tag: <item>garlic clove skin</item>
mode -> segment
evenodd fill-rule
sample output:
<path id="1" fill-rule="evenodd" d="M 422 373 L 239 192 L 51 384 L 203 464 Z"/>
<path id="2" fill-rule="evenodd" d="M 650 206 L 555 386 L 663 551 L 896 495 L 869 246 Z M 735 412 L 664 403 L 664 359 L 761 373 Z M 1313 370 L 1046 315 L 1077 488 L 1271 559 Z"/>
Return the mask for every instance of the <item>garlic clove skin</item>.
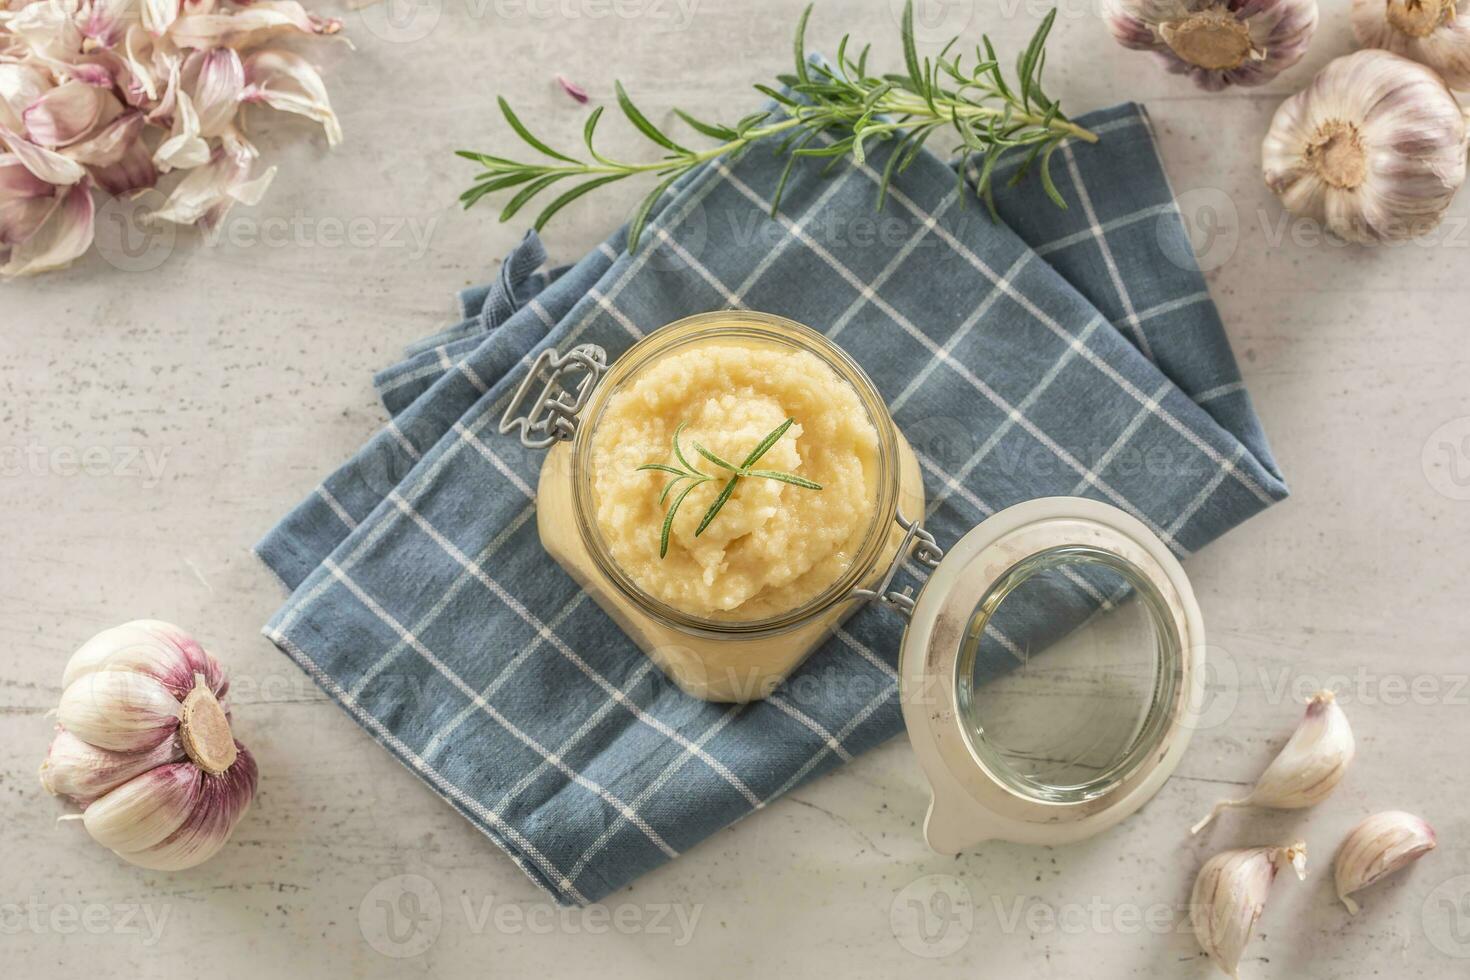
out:
<path id="1" fill-rule="evenodd" d="M 1384 49 L 1425 65 L 1437 72 L 1453 90 L 1470 90 L 1470 6 L 1463 12 L 1457 11 L 1456 0 L 1353 0 L 1351 22 L 1354 36 L 1362 47 Z"/>
<path id="2" fill-rule="evenodd" d="M 1360 908 L 1350 895 L 1371 885 L 1417 860 L 1437 846 L 1437 836 L 1431 826 L 1421 818 L 1403 811 L 1386 811 L 1368 817 L 1351 830 L 1340 846 L 1335 859 L 1335 881 L 1338 897 L 1352 914 L 1356 914 Z"/>
<path id="3" fill-rule="evenodd" d="M 1429 68 L 1383 50 L 1364 50 L 1336 59 L 1320 71 L 1308 88 L 1284 102 L 1275 115 L 1261 151 L 1265 181 L 1290 212 L 1321 223 L 1341 239 L 1363 244 L 1416 237 L 1434 229 L 1466 176 L 1466 116 L 1443 81 Z"/>
<path id="4" fill-rule="evenodd" d="M 228 692 L 228 682 L 220 665 L 194 638 L 177 626 L 158 620 L 137 620 L 100 632 L 89 640 L 69 659 L 63 674 L 63 687 L 68 687 L 81 677 L 99 670 L 116 669 L 146 673 L 163 683 L 182 701 L 194 687 L 194 674 L 203 673 L 210 688 L 219 699 L 225 698 Z"/>
<path id="5" fill-rule="evenodd" d="M 57 717 L 62 726 L 77 737 L 100 748 L 120 752 L 136 752 L 153 748 L 175 733 L 182 704 L 167 687 L 148 675 L 124 670 L 103 670 L 83 677 L 66 688 L 59 704 Z"/>
<path id="6" fill-rule="evenodd" d="M 1341 781 L 1355 754 L 1355 740 L 1350 726 L 1332 691 L 1323 689 L 1310 699 L 1301 722 L 1278 754 L 1259 778 L 1250 794 L 1239 800 L 1222 800 L 1214 806 L 1208 815 L 1191 828 L 1191 834 L 1196 834 L 1226 808 L 1249 806 L 1288 809 L 1302 808 L 1314 805 L 1329 795 Z"/>
<path id="7" fill-rule="evenodd" d="M 197 786 L 204 776 L 202 771 L 187 761 L 157 767 L 131 780 L 89 805 L 83 813 L 84 827 L 97 842 L 119 853 L 141 851 L 159 844 L 176 831 L 189 816 L 197 795 Z"/>
<path id="8" fill-rule="evenodd" d="M 1251 848 L 1225 851 L 1207 861 L 1196 878 L 1190 904 L 1191 923 L 1200 947 L 1221 970 L 1233 978 L 1238 977 L 1238 964 L 1261 914 L 1271 886 L 1282 865 L 1291 865 L 1299 880 L 1306 878 L 1306 845 L 1299 841 L 1287 846 Z"/>
<path id="9" fill-rule="evenodd" d="M 257 786 L 257 768 L 253 758 L 244 747 L 236 743 L 236 761 L 225 773 L 218 775 L 205 774 L 195 786 L 193 804 L 183 822 L 165 839 L 145 849 L 118 852 L 121 857 L 138 866 L 161 871 L 183 870 L 202 863 L 215 855 L 230 838 L 236 826 L 248 810 Z"/>
<path id="10" fill-rule="evenodd" d="M 80 805 L 84 806 L 137 776 L 159 766 L 184 760 L 186 753 L 177 735 L 167 739 L 151 749 L 136 753 L 110 751 L 90 744 L 64 729 L 59 729 L 46 759 L 41 765 L 40 776 L 44 788 L 53 795 L 63 795 Z"/>
<path id="11" fill-rule="evenodd" d="M 1151 52 L 1169 72 L 1187 75 L 1201 88 L 1215 92 L 1231 85 L 1250 86 L 1264 84 L 1301 59 L 1319 22 L 1317 0 L 1260 0 L 1250 3 L 1226 4 L 1208 0 L 1103 0 L 1103 16 L 1115 39 L 1126 48 Z"/>

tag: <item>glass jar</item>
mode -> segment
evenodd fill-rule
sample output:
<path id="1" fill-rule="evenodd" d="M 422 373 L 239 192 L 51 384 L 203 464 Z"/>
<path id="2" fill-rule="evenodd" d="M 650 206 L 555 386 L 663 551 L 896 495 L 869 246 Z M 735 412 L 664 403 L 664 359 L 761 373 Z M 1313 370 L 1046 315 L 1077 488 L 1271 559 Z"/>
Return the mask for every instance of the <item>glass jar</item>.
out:
<path id="1" fill-rule="evenodd" d="M 1094 834 L 1137 809 L 1164 783 L 1185 748 L 1203 693 L 1204 628 L 1186 576 L 1171 552 L 1142 522 L 1110 505 L 1083 498 L 1042 498 L 1015 505 L 984 520 L 945 552 L 921 525 L 925 502 L 918 462 L 869 378 L 845 352 L 803 324 L 758 312 L 722 311 L 688 317 L 647 335 L 609 367 L 602 349 L 586 344 L 565 354 L 543 350 L 510 402 L 499 429 L 548 452 L 538 483 L 538 529 L 545 548 L 676 684 L 696 698 L 740 702 L 763 698 L 863 603 L 877 602 L 908 620 L 898 656 L 901 704 L 911 743 L 934 793 L 924 833 L 933 848 L 951 854 L 984 839 L 1057 844 Z M 760 618 L 699 616 L 667 604 L 643 589 L 615 558 L 598 523 L 592 446 L 611 399 L 653 363 L 703 344 L 732 344 L 811 354 L 853 390 L 878 438 L 872 516 L 846 566 L 831 583 L 792 607 Z M 892 585 L 904 560 L 933 570 L 917 597 Z M 1031 637 L 1031 645 L 1020 647 L 1012 636 Z"/>
<path id="2" fill-rule="evenodd" d="M 544 548 L 683 690 L 706 701 L 743 702 L 764 698 L 861 604 L 853 600 L 871 597 L 898 555 L 909 552 L 915 539 L 928 546 L 916 558 L 931 565 L 938 560 L 938 548 L 905 516 L 923 514 L 924 490 L 916 459 L 867 375 L 846 353 L 810 328 L 778 316 L 738 311 L 693 315 L 649 334 L 605 369 L 599 352 L 580 347 L 566 358 L 547 351 L 527 379 L 555 376 L 542 392 L 561 390 L 562 410 L 543 409 L 524 416 L 521 407 L 534 392 L 535 382 L 511 401 L 501 431 L 520 428 L 533 446 L 557 433 L 538 481 L 538 528 Z M 757 619 L 698 616 L 663 602 L 644 589 L 615 560 L 597 521 L 592 459 L 594 436 L 613 396 L 661 358 L 704 345 L 749 345 L 811 354 L 854 390 L 877 437 L 877 475 L 871 518 L 844 572 L 823 590 L 791 608 Z M 547 420 L 544 432 L 526 423 L 534 417 Z M 885 601 L 904 603 L 904 596 Z"/>

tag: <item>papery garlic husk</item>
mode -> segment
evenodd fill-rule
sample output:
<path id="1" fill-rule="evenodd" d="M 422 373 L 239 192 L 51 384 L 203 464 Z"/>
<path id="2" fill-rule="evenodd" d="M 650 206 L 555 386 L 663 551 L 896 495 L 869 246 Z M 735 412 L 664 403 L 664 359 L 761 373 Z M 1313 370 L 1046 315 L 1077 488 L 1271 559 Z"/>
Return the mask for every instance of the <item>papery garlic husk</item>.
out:
<path id="1" fill-rule="evenodd" d="M 231 733 L 229 710 L 224 701 L 230 685 L 220 664 L 183 630 L 164 622 L 140 620 L 98 633 L 71 657 L 64 671 L 58 731 L 40 771 L 41 784 L 51 793 L 68 797 L 83 808 L 82 823 L 91 836 L 131 863 L 158 870 L 180 870 L 204 862 L 223 846 L 252 801 L 258 779 L 255 761 Z"/>
<path id="2" fill-rule="evenodd" d="M 1403 811 L 1385 811 L 1368 817 L 1351 830 L 1340 846 L 1335 859 L 1335 881 L 1338 896 L 1351 913 L 1356 914 L 1360 907 L 1349 896 L 1412 863 L 1437 846 L 1437 837 L 1432 827 L 1421 818 Z"/>
<path id="3" fill-rule="evenodd" d="M 1456 0 L 1354 0 L 1351 15 L 1353 33 L 1362 47 L 1385 49 L 1425 65 L 1436 71 L 1452 89 L 1470 90 L 1470 7 L 1464 12 L 1458 11 Z"/>
<path id="4" fill-rule="evenodd" d="M 1414 238 L 1435 228 L 1466 175 L 1466 116 L 1441 78 L 1427 67 L 1383 50 L 1364 50 L 1333 60 L 1316 77 L 1309 87 L 1279 106 L 1263 145 L 1263 170 L 1266 182 L 1290 212 L 1320 222 L 1341 239 L 1364 243 Z"/>
<path id="5" fill-rule="evenodd" d="M 1194 885 L 1190 907 L 1191 923 L 1200 946 L 1224 972 L 1233 978 L 1238 977 L 1239 960 L 1261 915 L 1272 883 L 1283 864 L 1291 865 L 1299 879 L 1306 879 L 1305 844 L 1299 841 L 1288 846 L 1262 847 L 1226 851 L 1212 857 L 1199 872 Z"/>
<path id="6" fill-rule="evenodd" d="M 1152 52 L 1170 72 L 1188 75 L 1201 88 L 1214 91 L 1233 85 L 1262 85 L 1298 61 L 1305 52 L 1318 23 L 1317 0 L 1253 0 L 1244 3 L 1209 0 L 1103 0 L 1104 17 L 1117 42 L 1128 48 Z"/>
<path id="7" fill-rule="evenodd" d="M 1312 806 L 1329 795 L 1342 779 L 1355 753 L 1355 741 L 1349 724 L 1332 691 L 1323 689 L 1310 699 L 1301 722 L 1280 752 L 1262 774 L 1249 795 L 1238 800 L 1222 800 L 1214 806 L 1208 815 L 1191 828 L 1191 834 L 1198 833 L 1225 808 L 1249 806 L 1290 809 Z"/>

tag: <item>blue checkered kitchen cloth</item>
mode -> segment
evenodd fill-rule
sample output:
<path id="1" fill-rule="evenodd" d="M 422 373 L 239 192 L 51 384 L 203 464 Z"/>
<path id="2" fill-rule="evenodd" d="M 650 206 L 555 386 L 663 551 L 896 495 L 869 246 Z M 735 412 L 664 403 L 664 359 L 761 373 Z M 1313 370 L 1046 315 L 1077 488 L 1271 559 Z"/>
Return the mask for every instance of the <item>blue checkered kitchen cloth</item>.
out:
<path id="1" fill-rule="evenodd" d="M 704 703 L 677 690 L 539 547 L 533 491 L 543 456 L 496 432 L 498 418 L 532 357 L 543 348 L 593 341 L 615 357 L 652 329 L 695 312 L 735 306 L 781 314 L 824 331 L 863 363 L 920 456 L 931 507 L 924 521 L 944 546 L 999 509 L 1036 496 L 1071 494 L 1107 500 L 1140 518 L 1184 557 L 1286 494 L 1189 246 L 1142 107 L 1127 104 L 1082 118 L 1103 140 L 1064 147 L 1052 164 L 1067 211 L 1049 204 L 1035 178 L 998 194 L 999 224 L 970 195 L 962 204 L 952 167 L 926 154 L 896 180 L 881 211 L 873 209 L 885 149 L 823 178 L 821 158 L 797 164 L 775 219 L 767 213 L 782 161 L 764 148 L 699 170 L 665 197 L 636 256 L 627 254 L 621 230 L 570 269 L 538 273 L 545 252 L 530 235 L 489 286 L 464 291 L 465 321 L 420 343 L 375 382 L 392 420 L 266 536 L 257 552 L 292 592 L 264 632 L 368 731 L 562 903 L 595 902 L 746 814 L 902 731 L 895 666 L 903 622 L 882 608 L 862 609 L 767 701 L 743 706 Z"/>

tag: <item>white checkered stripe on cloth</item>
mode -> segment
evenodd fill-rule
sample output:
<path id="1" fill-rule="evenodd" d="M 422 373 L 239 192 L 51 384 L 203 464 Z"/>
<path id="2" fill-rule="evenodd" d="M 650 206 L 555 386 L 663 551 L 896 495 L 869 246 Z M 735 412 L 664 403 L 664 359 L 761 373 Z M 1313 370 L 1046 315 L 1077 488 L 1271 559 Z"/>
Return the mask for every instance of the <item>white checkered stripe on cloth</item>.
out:
<path id="1" fill-rule="evenodd" d="M 764 148 L 696 172 L 665 198 L 637 255 L 627 255 L 621 231 L 570 269 L 499 289 L 494 317 L 466 309 L 466 321 L 419 345 L 375 381 L 393 420 L 277 525 L 256 550 L 292 593 L 264 631 L 375 738 L 492 839 L 561 902 L 594 902 L 747 813 L 901 731 L 895 663 L 902 622 L 878 608 L 860 611 L 767 701 L 741 707 L 689 699 L 665 678 L 538 546 L 534 491 L 542 455 L 496 434 L 496 421 L 530 359 L 545 347 L 594 341 L 615 356 L 656 327 L 697 311 L 742 307 L 784 315 L 832 334 L 869 372 L 919 456 L 932 505 L 924 523 L 946 545 L 997 509 L 1040 495 L 1069 494 L 1099 498 L 1135 514 L 1183 557 L 1286 495 L 1201 275 L 1194 266 L 1143 109 L 1128 104 L 1083 118 L 1104 140 L 1064 150 L 1055 171 L 1069 210 L 1055 209 L 1031 181 L 998 196 L 1002 224 L 956 194 L 953 169 L 927 154 L 896 180 L 882 211 L 873 210 L 882 152 L 823 179 L 820 160 L 798 164 L 774 219 L 768 205 L 783 161 Z M 1057 622 L 1023 617 L 1004 625 L 1004 643 L 1042 648 Z M 1077 616 L 1114 600 L 1078 577 Z"/>

